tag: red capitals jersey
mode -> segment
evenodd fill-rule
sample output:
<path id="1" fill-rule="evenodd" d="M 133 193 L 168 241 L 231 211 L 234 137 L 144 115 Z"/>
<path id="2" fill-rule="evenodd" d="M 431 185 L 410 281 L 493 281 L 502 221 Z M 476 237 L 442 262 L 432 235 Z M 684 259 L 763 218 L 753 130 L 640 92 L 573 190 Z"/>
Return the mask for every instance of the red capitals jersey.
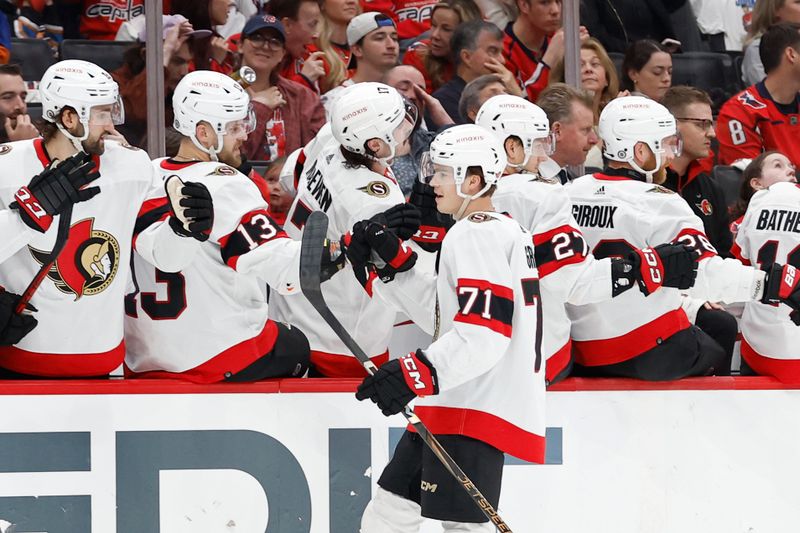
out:
<path id="1" fill-rule="evenodd" d="M 737 94 L 725 103 L 720 111 L 716 131 L 719 142 L 719 163 L 728 165 L 739 159 L 752 159 L 765 150 L 777 150 L 784 154 L 796 165 L 800 165 L 800 94 L 791 105 L 778 104 L 771 97 L 762 81 Z"/>
<path id="2" fill-rule="evenodd" d="M 394 20 L 398 30 L 399 39 L 409 39 L 419 36 L 430 28 L 430 20 L 433 7 L 438 0 L 359 0 L 363 11 L 376 11 L 384 14 Z"/>
<path id="3" fill-rule="evenodd" d="M 505 66 L 513 73 L 527 94 L 527 98 L 532 102 L 536 101 L 540 93 L 548 86 L 550 67 L 540 59 L 547 49 L 550 39 L 546 37 L 540 53 L 536 53 L 525 46 L 513 32 L 513 23 L 509 23 L 505 30 L 503 46 L 503 55 L 506 60 Z"/>
<path id="4" fill-rule="evenodd" d="M 283 69 L 281 71 L 281 76 L 292 81 L 294 81 L 306 87 L 319 94 L 320 90 L 318 81 L 313 82 L 300 73 L 307 58 L 313 53 L 319 51 L 315 46 L 309 44 L 306 48 L 302 57 L 296 58 L 289 58 L 285 61 Z M 325 73 L 324 76 L 328 75 L 330 71 L 330 67 L 328 61 L 323 57 L 323 64 Z"/>
<path id="5" fill-rule="evenodd" d="M 121 24 L 139 15 L 143 15 L 145 11 L 144 0 L 83 0 L 83 6 L 81 15 L 80 32 L 85 38 L 95 40 L 114 40 Z M 168 7 L 165 1 L 164 11 L 168 14 Z"/>
<path id="6" fill-rule="evenodd" d="M 414 67 L 422 73 L 426 82 L 426 92 L 431 94 L 443 84 L 450 80 L 454 74 L 454 67 L 452 63 L 448 61 L 442 73 L 442 78 L 439 83 L 432 79 L 430 74 L 425 66 L 423 59 L 430 44 L 430 40 L 426 39 L 412 44 L 405 53 L 402 63 Z"/>

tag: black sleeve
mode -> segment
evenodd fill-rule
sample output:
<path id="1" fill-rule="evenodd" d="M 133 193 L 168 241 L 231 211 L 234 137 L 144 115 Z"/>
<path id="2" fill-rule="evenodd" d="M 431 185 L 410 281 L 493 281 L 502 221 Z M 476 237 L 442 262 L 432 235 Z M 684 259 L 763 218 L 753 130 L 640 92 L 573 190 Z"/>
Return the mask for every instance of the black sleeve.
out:
<path id="1" fill-rule="evenodd" d="M 601 42 L 608 52 L 624 53 L 627 47 L 621 23 L 613 13 L 609 13 L 605 1 L 601 0 L 581 0 L 580 5 L 580 21 L 588 30 L 590 35 L 596 38 Z"/>
<path id="2" fill-rule="evenodd" d="M 713 231 L 714 239 L 712 243 L 721 257 L 732 257 L 731 250 L 733 243 L 733 237 L 730 230 L 729 215 L 727 204 L 723 192 L 720 187 L 714 179 L 710 178 L 709 180 L 712 185 L 713 197 L 712 205 L 714 210 L 713 217 Z"/>

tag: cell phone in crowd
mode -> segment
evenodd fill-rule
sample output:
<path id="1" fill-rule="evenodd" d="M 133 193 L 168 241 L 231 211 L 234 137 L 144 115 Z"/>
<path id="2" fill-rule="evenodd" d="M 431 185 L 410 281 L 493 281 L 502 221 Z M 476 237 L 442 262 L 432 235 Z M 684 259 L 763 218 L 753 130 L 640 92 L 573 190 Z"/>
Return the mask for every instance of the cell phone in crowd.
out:
<path id="1" fill-rule="evenodd" d="M 673 53 L 677 52 L 680 48 L 682 44 L 680 41 L 670 38 L 666 38 L 661 41 L 661 43 L 666 49 L 669 53 Z"/>

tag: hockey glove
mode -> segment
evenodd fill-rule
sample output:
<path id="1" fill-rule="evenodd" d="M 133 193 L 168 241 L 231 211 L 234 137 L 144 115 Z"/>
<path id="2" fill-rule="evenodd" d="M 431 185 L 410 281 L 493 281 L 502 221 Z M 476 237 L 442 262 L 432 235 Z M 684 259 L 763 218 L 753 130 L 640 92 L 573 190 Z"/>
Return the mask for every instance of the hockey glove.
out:
<path id="1" fill-rule="evenodd" d="M 346 260 L 346 256 L 343 250 L 343 244 L 339 241 L 332 241 L 325 239 L 323 243 L 323 251 L 321 263 L 321 274 L 320 278 L 322 282 L 329 280 L 331 277 L 344 268 Z"/>
<path id="2" fill-rule="evenodd" d="M 0 346 L 7 346 L 16 344 L 37 325 L 37 320 L 32 316 L 28 314 L 19 314 L 15 313 L 15 308 L 21 296 L 6 291 L 0 286 Z M 32 306 L 28 304 L 27 308 L 32 311 L 37 310 Z"/>
<path id="3" fill-rule="evenodd" d="M 418 350 L 403 357 L 389 361 L 381 366 L 373 375 L 366 377 L 358 388 L 356 398 L 360 401 L 369 399 L 377 405 L 385 416 L 390 416 L 401 412 L 408 403 L 417 396 L 438 395 L 437 373 L 422 350 Z"/>
<path id="4" fill-rule="evenodd" d="M 394 206 L 385 211 L 374 216 L 370 219 L 386 228 L 397 235 L 403 241 L 410 239 L 419 230 L 421 221 L 419 209 L 413 205 L 406 203 L 402 203 Z"/>
<path id="5" fill-rule="evenodd" d="M 694 249 L 682 244 L 662 244 L 653 248 L 646 248 L 632 252 L 628 255 L 628 260 L 633 266 L 632 273 L 642 293 L 646 296 L 657 290 L 662 286 L 683 289 L 691 288 L 694 284 L 698 266 L 697 262 L 698 254 Z"/>
<path id="6" fill-rule="evenodd" d="M 17 209 L 24 223 L 36 231 L 46 232 L 52 223 L 53 217 L 62 213 L 68 205 L 88 200 L 100 192 L 100 187 L 80 188 L 100 177 L 100 173 L 92 171 L 94 164 L 89 154 L 79 152 L 58 164 L 49 166 L 31 180 L 27 187 L 22 187 L 15 193 L 15 201 L 10 204 L 10 208 Z"/>
<path id="7" fill-rule="evenodd" d="M 792 265 L 782 265 L 775 263 L 766 268 L 765 287 L 761 302 L 768 304 L 783 303 L 793 309 L 790 317 L 796 325 L 800 325 L 800 271 Z"/>
<path id="8" fill-rule="evenodd" d="M 377 274 L 383 282 L 391 282 L 397 273 L 406 271 L 412 268 L 416 262 L 417 254 L 406 245 L 391 231 L 372 221 L 361 221 L 354 226 L 351 242 L 351 246 L 355 240 L 363 240 L 374 254 L 369 253 L 369 261 L 375 264 Z M 357 246 L 361 257 L 356 257 L 356 261 L 363 260 L 363 245 Z"/>
<path id="9" fill-rule="evenodd" d="M 169 225 L 177 235 L 185 237 L 192 237 L 204 243 L 209 237 L 213 226 L 214 216 L 213 200 L 206 186 L 197 182 L 184 182 L 176 175 L 172 175 L 164 182 L 170 208 Z"/>
<path id="10" fill-rule="evenodd" d="M 439 212 L 436 205 L 436 197 L 432 187 L 419 181 L 415 181 L 409 200 L 409 204 L 416 206 L 420 211 L 421 220 L 419 229 L 412 238 L 420 247 L 429 252 L 437 252 L 440 248 L 447 231 L 455 222 L 451 216 Z"/>

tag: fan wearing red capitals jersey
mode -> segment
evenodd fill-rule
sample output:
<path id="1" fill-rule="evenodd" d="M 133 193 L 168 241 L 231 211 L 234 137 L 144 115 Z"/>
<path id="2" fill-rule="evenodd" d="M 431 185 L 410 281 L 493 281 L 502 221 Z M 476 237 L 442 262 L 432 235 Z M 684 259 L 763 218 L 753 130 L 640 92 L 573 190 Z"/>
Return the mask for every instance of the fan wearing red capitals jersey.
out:
<path id="1" fill-rule="evenodd" d="M 164 181 L 169 195 L 152 200 L 140 214 L 137 230 L 174 213 L 183 222 L 187 240 L 202 241 L 192 261 L 179 272 L 169 273 L 149 265 L 141 251 L 134 256 L 134 291 L 126 298 L 126 374 L 130 377 L 173 377 L 200 383 L 224 381 L 248 381 L 285 376 L 303 376 L 308 366 L 308 343 L 301 329 L 269 320 L 264 281 L 276 292 L 293 296 L 299 292 L 299 242 L 293 241 L 269 215 L 268 207 L 254 182 L 234 169 L 241 164 L 240 148 L 255 121 L 247 92 L 230 77 L 211 71 L 194 71 L 181 80 L 173 95 L 175 129 L 184 136 L 175 158 L 154 160 L 153 165 Z M 324 269 L 330 276 L 337 268 L 328 255 Z"/>
<path id="2" fill-rule="evenodd" d="M 548 85 L 550 69 L 564 59 L 564 32 L 562 28 L 562 0 L 516 0 L 519 13 L 518 18 L 506 26 L 503 44 L 503 55 L 506 59 L 506 66 L 515 76 L 526 92 L 529 100 L 535 102 L 540 94 Z M 587 30 L 581 26 L 580 31 L 581 38 L 589 37 Z"/>
<path id="3" fill-rule="evenodd" d="M 800 165 L 800 70 L 800 24 L 782 23 L 771 26 L 761 39 L 759 51 L 766 74 L 764 80 L 746 89 L 733 97 L 722 106 L 718 119 L 716 133 L 719 140 L 719 162 L 728 165 L 739 159 L 752 159 L 765 150 L 778 150 L 787 156 L 796 165 Z"/>
<path id="4" fill-rule="evenodd" d="M 114 125 L 121 123 L 124 115 L 117 85 L 106 71 L 86 61 L 66 60 L 49 67 L 39 84 L 45 122 L 42 138 L 6 144 L 0 150 L 4 176 L 0 184 L 0 209 L 11 199 L 22 221 L 12 239 L 15 253 L 0 263 L 0 283 L 12 292 L 21 294 L 43 265 L 49 265 L 51 252 L 69 204 L 73 204 L 63 248 L 55 261 L 46 271 L 47 276 L 32 296 L 31 305 L 36 308 L 37 327 L 13 346 L 0 348 L 0 367 L 13 373 L 33 376 L 82 377 L 107 375 L 121 364 L 124 355 L 123 328 L 123 304 L 130 263 L 131 243 L 137 213 L 147 198 L 164 190 L 145 153 L 119 141 Z M 179 269 L 196 246 L 179 236 L 168 223 L 156 222 L 141 232 L 138 245 L 145 257 L 167 272 Z"/>
<path id="5" fill-rule="evenodd" d="M 375 82 L 363 82 L 344 88 L 332 108 L 331 132 L 333 136 L 326 141 L 328 130 L 322 130 L 314 145 L 306 147 L 303 152 L 310 157 L 304 163 L 294 202 L 287 216 L 286 231 L 293 238 L 300 240 L 308 215 L 313 211 L 322 210 L 329 216 L 328 238 L 337 241 L 350 232 L 356 222 L 387 212 L 401 212 L 409 207 L 388 165 L 397 147 L 408 138 L 416 121 L 416 108 L 406 104 L 394 88 Z M 388 359 L 388 345 L 396 313 L 381 302 L 370 297 L 375 271 L 370 278 L 362 265 L 358 269 L 358 281 L 348 264 L 346 270 L 352 271 L 335 277 L 323 285 L 322 290 L 333 311 L 357 342 L 379 366 Z M 332 330 L 319 320 L 319 315 L 305 298 L 285 298 L 278 296 L 271 300 L 271 316 L 298 326 L 308 335 L 314 373 L 329 377 L 363 377 L 365 370 Z M 410 268 L 416 260 L 416 253 L 403 244 L 395 260 L 384 266 L 380 276 Z M 402 232 L 406 240 L 418 230 L 419 220 Z"/>
<path id="6" fill-rule="evenodd" d="M 499 501 L 505 452 L 528 461 L 544 462 L 544 368 L 539 347 L 541 311 L 531 235 L 513 220 L 492 210 L 491 194 L 507 163 L 501 146 L 486 130 L 474 125 L 460 125 L 440 133 L 432 143 L 430 155 L 435 171 L 431 182 L 439 210 L 457 219 L 443 241 L 436 284 L 422 287 L 424 291 L 437 295 L 442 318 L 441 336 L 428 347 L 386 363 L 360 384 L 356 398 L 373 400 L 386 416 L 400 412 L 415 397 L 415 412 L 495 508 Z M 441 521 L 445 531 L 494 532 L 494 527 L 414 431 L 406 431 L 378 482 L 378 487 L 362 518 L 361 533 L 416 533 L 425 517 Z"/>
<path id="7" fill-rule="evenodd" d="M 751 162 L 745 171 L 745 177 L 751 190 L 755 190 L 740 225 L 732 252 L 746 263 L 766 267 L 777 261 L 785 262 L 794 267 L 800 267 L 800 189 L 797 184 L 796 168 L 782 153 L 772 151 L 763 153 Z M 796 383 L 800 382 L 800 356 L 797 348 L 800 344 L 800 331 L 794 323 L 800 322 L 800 316 L 785 305 L 769 306 L 754 302 L 748 302 L 741 319 L 742 343 L 742 374 L 756 374 L 773 376 L 783 381 Z M 797 277 L 796 272 L 787 274 Z"/>
<path id="8" fill-rule="evenodd" d="M 581 304 L 608 300 L 622 293 L 650 273 L 642 251 L 634 250 L 631 258 L 609 258 L 597 260 L 591 255 L 572 215 L 572 206 L 568 195 L 558 179 L 546 179 L 537 174 L 538 164 L 553 152 L 555 141 L 550 131 L 547 116 L 541 108 L 519 97 L 499 94 L 486 101 L 477 113 L 476 124 L 492 131 L 505 148 L 508 164 L 491 200 L 497 210 L 508 214 L 532 233 L 536 263 L 541 281 L 542 297 L 545 307 L 542 347 L 547 364 L 546 381 L 553 383 L 567 376 L 571 367 L 570 323 L 564 303 Z M 667 266 L 667 276 L 659 272 L 663 285 L 672 286 L 672 280 L 692 270 L 694 261 L 692 254 L 683 245 L 655 247 L 661 264 Z"/>
<path id="9" fill-rule="evenodd" d="M 615 99 L 606 106 L 600 117 L 599 130 L 608 163 L 604 171 L 576 179 L 566 188 L 573 203 L 573 214 L 595 256 L 599 258 L 626 255 L 631 249 L 663 242 L 683 243 L 695 250 L 699 257 L 697 279 L 689 294 L 692 298 L 729 303 L 741 301 L 783 302 L 793 308 L 800 308 L 800 290 L 797 283 L 789 283 L 782 265 L 773 264 L 766 272 L 742 265 L 738 260 L 720 258 L 703 232 L 703 224 L 680 196 L 659 185 L 665 178 L 665 167 L 680 150 L 675 120 L 663 105 L 646 98 L 632 96 Z M 721 348 L 697 327 L 690 324 L 681 306 L 681 292 L 675 289 L 664 288 L 644 299 L 637 291 L 629 291 L 610 301 L 578 306 L 569 306 L 576 371 L 586 375 L 621 376 L 652 380 L 665 380 L 697 375 L 729 372 L 730 360 Z"/>
<path id="10" fill-rule="evenodd" d="M 415 38 L 430 29 L 430 21 L 433 8 L 438 0 L 360 0 L 361 7 L 364 12 L 376 11 L 384 14 L 394 20 L 398 31 L 398 36 L 400 40 Z"/>

